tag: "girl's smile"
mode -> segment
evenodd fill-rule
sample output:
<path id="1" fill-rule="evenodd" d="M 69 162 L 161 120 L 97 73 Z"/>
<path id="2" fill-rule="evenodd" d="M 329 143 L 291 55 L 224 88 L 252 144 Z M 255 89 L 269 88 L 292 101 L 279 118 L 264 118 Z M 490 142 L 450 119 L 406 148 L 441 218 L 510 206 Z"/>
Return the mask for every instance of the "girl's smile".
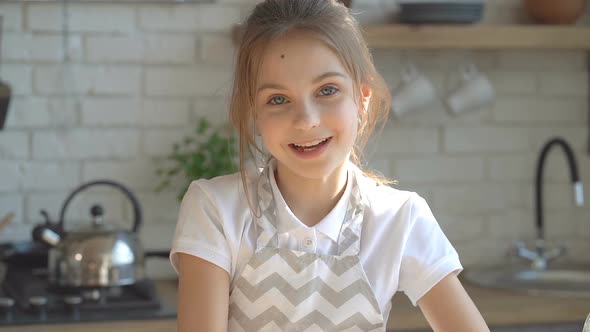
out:
<path id="1" fill-rule="evenodd" d="M 297 156 L 304 159 L 309 159 L 317 157 L 327 149 L 332 137 L 327 137 L 322 139 L 311 141 L 307 143 L 295 144 L 296 143 L 289 144 L 289 145 Z"/>

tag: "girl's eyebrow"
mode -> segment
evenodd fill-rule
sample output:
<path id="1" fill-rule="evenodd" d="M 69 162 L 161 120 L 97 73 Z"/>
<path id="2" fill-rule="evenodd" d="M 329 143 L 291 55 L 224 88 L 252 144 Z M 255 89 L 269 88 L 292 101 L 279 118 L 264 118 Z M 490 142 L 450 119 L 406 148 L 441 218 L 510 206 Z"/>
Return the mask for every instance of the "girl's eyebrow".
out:
<path id="1" fill-rule="evenodd" d="M 327 72 L 320 75 L 312 80 L 312 83 L 316 83 L 325 79 L 329 77 L 337 77 L 348 78 L 348 76 L 344 74 L 339 72 L 331 71 L 332 72 Z M 279 84 L 271 83 L 264 83 L 266 84 L 262 84 L 257 90 L 257 94 L 258 93 L 265 89 L 286 90 L 287 90 L 287 88 Z"/>

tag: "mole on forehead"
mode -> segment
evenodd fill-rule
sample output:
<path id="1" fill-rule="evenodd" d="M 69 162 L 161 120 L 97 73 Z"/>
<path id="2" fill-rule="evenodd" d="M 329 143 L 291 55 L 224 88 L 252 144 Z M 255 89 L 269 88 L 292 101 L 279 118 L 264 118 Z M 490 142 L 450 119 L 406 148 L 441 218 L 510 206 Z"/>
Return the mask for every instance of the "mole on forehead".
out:
<path id="1" fill-rule="evenodd" d="M 283 54 L 282 53 L 280 57 L 283 59 L 285 58 L 285 55 Z"/>

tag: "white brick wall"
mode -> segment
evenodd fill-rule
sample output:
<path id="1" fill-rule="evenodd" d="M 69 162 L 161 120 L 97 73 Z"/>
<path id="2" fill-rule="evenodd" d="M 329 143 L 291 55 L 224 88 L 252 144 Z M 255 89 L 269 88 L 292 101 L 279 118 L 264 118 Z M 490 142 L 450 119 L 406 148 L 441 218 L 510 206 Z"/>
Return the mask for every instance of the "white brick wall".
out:
<path id="1" fill-rule="evenodd" d="M 588 74 L 584 71 L 567 72 L 559 71 L 545 71 L 537 73 L 538 77 L 538 91 L 544 95 L 555 96 L 576 96 L 583 97 L 587 95 L 588 91 Z"/>
<path id="2" fill-rule="evenodd" d="M 68 18 L 68 24 L 71 31 L 78 32 L 95 32 L 118 33 L 133 32 L 136 28 L 136 11 L 133 5 L 101 4 L 69 4 L 65 13 Z M 28 6 L 27 15 L 27 20 L 28 28 L 34 31 L 61 31 L 63 22 L 64 10 L 60 7 L 53 4 L 32 4 Z"/>
<path id="3" fill-rule="evenodd" d="M 203 115 L 217 123 L 227 120 L 227 94 L 230 89 L 234 47 L 231 41 L 231 29 L 259 0 L 218 0 L 212 4 L 70 4 L 67 13 L 70 36 L 68 44 L 68 65 L 63 65 L 62 34 L 64 12 L 58 3 L 0 3 L 0 15 L 5 16 L 0 78 L 13 86 L 14 95 L 6 127 L 0 134 L 0 213 L 16 211 L 16 221 L 0 236 L 0 240 L 28 238 L 33 225 L 41 221 L 39 209 L 47 209 L 55 219 L 65 196 L 79 183 L 107 177 L 125 184 L 137 193 L 144 208 L 145 225 L 141 235 L 148 249 L 168 248 L 177 212 L 176 189 L 155 194 L 157 160 L 171 152 L 171 145 L 193 130 L 197 119 Z M 452 50 L 428 51 L 373 50 L 376 65 L 392 89 L 398 86 L 402 60 L 411 59 L 435 84 L 440 100 L 432 107 L 400 119 L 392 116 L 380 137 L 372 139 L 366 151 L 370 164 L 385 175 L 399 180 L 398 188 L 416 191 L 427 199 L 444 230 L 457 248 L 466 266 L 484 261 L 500 261 L 513 240 L 534 238 L 533 185 L 538 149 L 551 136 L 564 136 L 574 147 L 582 179 L 586 181 L 586 197 L 590 197 L 590 157 L 588 153 L 588 63 L 584 51 L 474 51 Z M 548 158 L 545 179 L 545 220 L 550 241 L 568 241 L 574 254 L 590 251 L 590 208 L 575 208 L 564 158 L 556 148 Z M 480 111 L 453 117 L 444 106 L 444 99 L 457 80 L 457 67 L 465 61 L 473 61 L 492 81 L 498 95 L 494 104 Z M 110 221 L 118 220 L 122 228 L 131 226 L 130 206 L 123 197 L 103 188 L 86 192 L 74 201 L 67 218 L 72 224 L 88 222 L 88 209 L 94 201 L 104 204 Z M 519 0 L 489 0 L 483 24 L 530 22 Z M 353 11 L 362 22 L 375 23 L 390 21 L 397 11 L 397 2 L 381 0 L 356 0 Z M 150 270 L 164 275 L 172 273 L 167 261 L 149 261 Z M 580 22 L 590 22 L 590 9 Z"/>
<path id="4" fill-rule="evenodd" d="M 77 160 L 90 159 L 129 159 L 138 155 L 139 147 L 139 132 L 135 129 L 85 129 L 82 128 L 78 129 L 61 131 L 38 131 L 33 133 L 33 159 L 50 160 L 75 159 Z"/>
<path id="5" fill-rule="evenodd" d="M 23 25 L 23 12 L 22 5 L 14 3 L 0 3 L 0 14 L 3 18 L 3 31 L 22 31 Z"/>
<path id="6" fill-rule="evenodd" d="M 513 50 L 505 50 L 498 53 L 498 66 L 502 68 L 511 69 L 537 69 L 548 70 L 548 69 L 561 71 L 582 70 L 586 68 L 586 58 L 584 52 L 575 51 L 551 50 L 541 52 L 521 50 L 517 51 Z"/>
<path id="7" fill-rule="evenodd" d="M 444 136 L 444 151 L 452 153 L 466 153 L 487 152 L 491 153 L 498 152 L 513 152 L 526 151 L 530 146 L 526 128 L 502 127 L 495 127 L 482 126 L 478 128 L 471 126 L 467 127 L 452 127 L 446 128 Z"/>
<path id="8" fill-rule="evenodd" d="M 141 114 L 140 116 L 142 124 L 147 127 L 177 127 L 186 125 L 189 121 L 191 107 L 189 102 L 180 100 L 160 100 L 156 99 L 152 100 L 144 98 L 142 102 Z"/>
<path id="9" fill-rule="evenodd" d="M 8 131 L 0 132 L 0 158 L 4 160 L 8 160 L 12 159 L 17 160 L 22 159 L 26 159 L 30 156 L 29 149 L 29 136 L 26 132 Z"/>
<path id="10" fill-rule="evenodd" d="M 4 216 L 9 211 L 15 213 L 15 217 L 11 223 L 8 227 L 17 227 L 22 225 L 24 219 L 23 216 L 23 203 L 24 201 L 22 195 L 18 194 L 6 194 L 0 193 L 0 210 L 4 213 L 0 218 Z"/>
<path id="11" fill-rule="evenodd" d="M 209 96 L 214 95 L 222 95 L 228 91 L 231 85 L 231 70 L 226 66 L 208 66 L 200 65 L 195 67 L 181 68 L 159 68 L 147 69 L 145 80 L 146 93 L 148 96 L 161 97 L 185 97 L 197 95 Z"/>
<path id="12" fill-rule="evenodd" d="M 42 95 L 63 95 L 65 90 L 67 94 L 99 95 L 103 94 L 114 95 L 138 95 L 141 89 L 141 70 L 138 66 L 126 65 L 99 66 L 89 65 L 76 65 L 71 68 L 62 66 L 41 66 L 36 66 L 34 74 L 35 90 Z"/>
<path id="13" fill-rule="evenodd" d="M 234 56 L 235 48 L 230 36 L 226 34 L 222 35 L 204 34 L 201 39 L 201 51 L 200 53 L 201 59 L 204 63 L 232 65 Z"/>
<path id="14" fill-rule="evenodd" d="M 588 110 L 588 104 L 585 98 L 558 98 L 546 96 L 535 98 L 528 96 L 520 96 L 510 97 L 506 96 L 496 102 L 494 113 L 494 120 L 499 123 L 508 124 L 571 124 L 582 123 L 587 116 Z"/>
<path id="15" fill-rule="evenodd" d="M 2 59 L 12 61 L 49 62 L 53 63 L 57 62 L 61 62 L 64 57 L 62 43 L 62 36 L 57 34 L 47 35 L 43 35 L 28 33 L 7 33 L 3 35 L 2 55 Z M 68 55 L 70 59 L 75 60 L 80 59 L 81 55 L 81 41 L 80 36 L 69 36 L 70 51 Z"/>
<path id="16" fill-rule="evenodd" d="M 229 106 L 229 100 L 226 98 L 200 98 L 196 100 L 193 105 L 192 114 L 193 118 L 196 120 L 202 117 L 209 119 L 213 123 L 221 123 L 229 121 L 229 113 L 222 110 L 227 110 Z"/>
<path id="17" fill-rule="evenodd" d="M 47 190 L 58 189 L 66 189 L 71 188 L 79 183 L 80 168 L 79 163 L 71 162 L 28 162 L 22 164 L 22 186 L 25 191 Z"/>
<path id="18" fill-rule="evenodd" d="M 175 129 L 154 129 L 147 132 L 145 132 L 142 138 L 142 151 L 146 156 L 153 157 L 163 157 L 169 155 L 172 150 L 173 143 L 180 141 L 184 136 L 191 134 L 190 130 L 185 130 L 183 131 Z"/>
<path id="19" fill-rule="evenodd" d="M 196 58 L 196 44 L 195 39 L 192 35 L 181 36 L 174 34 L 153 34 L 145 36 L 141 35 L 119 36 L 89 36 L 86 40 L 87 61 L 91 62 L 104 63 L 127 63 L 174 64 L 189 64 L 194 62 Z"/>
<path id="20" fill-rule="evenodd" d="M 33 72 L 32 67 L 28 65 L 16 64 L 4 64 L 0 70 L 0 74 L 3 81 L 10 82 L 12 93 L 16 96 L 24 95 L 27 96 L 31 95 L 33 90 L 33 78 Z"/>
<path id="21" fill-rule="evenodd" d="M 13 161 L 0 161 L 0 174 L 2 174 L 2 181 L 0 181 L 0 192 L 9 193 L 13 193 L 21 189 L 21 170 L 20 163 Z"/>
<path id="22" fill-rule="evenodd" d="M 393 154 L 394 173 L 400 181 L 418 183 L 442 183 L 453 184 L 479 181 L 483 180 L 484 174 L 484 160 L 480 157 L 444 157 L 404 158 L 400 160 L 395 160 L 395 154 Z"/>
<path id="23" fill-rule="evenodd" d="M 7 120 L 6 127 L 16 129 L 62 127 L 72 126 L 76 124 L 78 120 L 78 109 L 76 101 L 63 97 L 50 98 L 34 96 L 24 96 L 20 97 L 16 96 L 11 101 L 10 110 L 10 114 Z"/>

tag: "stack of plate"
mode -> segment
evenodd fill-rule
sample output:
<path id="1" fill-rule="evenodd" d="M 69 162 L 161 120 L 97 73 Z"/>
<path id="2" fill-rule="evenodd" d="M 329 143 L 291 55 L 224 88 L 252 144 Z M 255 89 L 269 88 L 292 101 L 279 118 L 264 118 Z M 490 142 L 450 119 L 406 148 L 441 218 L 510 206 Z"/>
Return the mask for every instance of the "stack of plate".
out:
<path id="1" fill-rule="evenodd" d="M 483 15 L 484 5 L 484 1 L 465 0 L 433 1 L 400 1 L 400 7 L 399 20 L 404 23 L 424 24 L 433 23 L 450 23 L 465 24 L 474 23 L 480 21 Z"/>

